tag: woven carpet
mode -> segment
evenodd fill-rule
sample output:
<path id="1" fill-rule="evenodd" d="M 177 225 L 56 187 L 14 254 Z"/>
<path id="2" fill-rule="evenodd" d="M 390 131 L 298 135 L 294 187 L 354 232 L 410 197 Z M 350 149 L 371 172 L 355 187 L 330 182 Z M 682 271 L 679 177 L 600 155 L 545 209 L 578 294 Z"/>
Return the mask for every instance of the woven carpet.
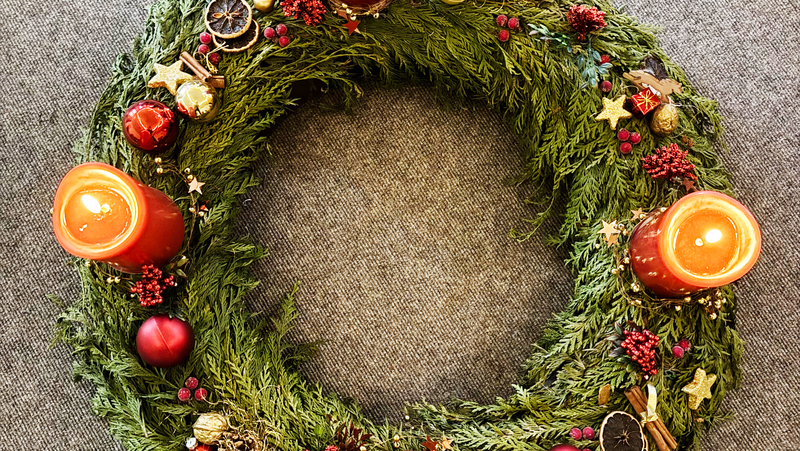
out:
<path id="1" fill-rule="evenodd" d="M 370 89 L 352 116 L 329 109 L 325 97 L 307 104 L 275 130 L 271 138 L 273 155 L 258 166 L 263 185 L 249 193 L 238 229 L 270 248 L 270 256 L 256 267 L 263 284 L 248 298 L 252 309 L 271 313 L 281 295 L 299 280 L 301 317 L 292 340 L 326 340 L 318 357 L 303 368 L 309 378 L 360 402 L 374 419 L 397 418 L 404 402 L 425 398 L 433 402 L 459 397 L 485 401 L 508 394 L 519 366 L 550 315 L 564 307 L 573 285 L 562 264 L 566 251 L 543 246 L 541 236 L 521 245 L 509 237 L 510 229 L 524 229 L 535 208 L 525 202 L 530 192 L 504 183 L 521 169 L 516 139 L 496 114 L 477 106 L 455 111 L 441 108 L 424 87 L 389 90 Z M 108 66 L 143 26 L 146 0 L 89 0 L 52 3 L 0 0 L 15 26 L 7 26 L 0 59 L 0 79 L 6 82 L 0 101 L 0 166 L 2 179 L 0 257 L 0 450 L 120 450 L 103 421 L 91 415 L 91 385 L 72 382 L 70 349 L 50 345 L 52 325 L 61 308 L 44 297 L 50 292 L 68 300 L 76 294 L 77 282 L 52 234 L 48 212 L 57 183 L 72 164 L 71 148 L 106 83 Z M 799 220 L 800 110 L 794 105 L 800 97 L 800 18 L 797 0 L 667 1 L 627 0 L 628 12 L 664 28 L 662 43 L 702 92 L 720 101 L 730 150 L 724 156 L 741 199 L 757 215 L 764 232 L 764 250 L 758 266 L 735 286 L 740 296 L 739 330 L 746 340 L 744 388 L 727 396 L 724 408 L 737 412 L 736 418 L 715 428 L 702 445 L 707 450 L 800 450 L 795 416 L 800 409 L 798 345 L 800 282 Z"/>

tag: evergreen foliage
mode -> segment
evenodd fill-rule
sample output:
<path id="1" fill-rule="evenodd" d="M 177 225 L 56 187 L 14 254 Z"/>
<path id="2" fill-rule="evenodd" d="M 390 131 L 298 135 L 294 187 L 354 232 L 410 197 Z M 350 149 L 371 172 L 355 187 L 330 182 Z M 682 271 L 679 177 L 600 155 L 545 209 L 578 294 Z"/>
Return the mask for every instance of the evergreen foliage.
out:
<path id="1" fill-rule="evenodd" d="M 234 426 L 259 433 L 271 449 L 320 451 L 334 442 L 338 426 L 351 422 L 371 435 L 368 450 L 418 450 L 426 435 L 451 437 L 457 450 L 544 450 L 567 440 L 568 430 L 576 425 L 598 425 L 610 409 L 632 411 L 621 390 L 643 380 L 609 355 L 614 345 L 606 339 L 617 320 L 640 323 L 661 337 L 659 356 L 663 369 L 652 381 L 660 391 L 658 411 L 682 446 L 694 445 L 702 431 L 721 417 L 716 414 L 726 391 L 739 385 L 742 343 L 736 332 L 732 291 L 725 289 L 729 307 L 713 322 L 696 306 L 677 312 L 651 301 L 634 308 L 624 299 L 610 270 L 616 263 L 613 248 L 598 247 L 600 220 L 626 219 L 637 206 L 648 210 L 672 203 L 683 193 L 667 182 L 651 180 L 641 168 L 640 157 L 671 141 L 652 136 L 644 120 L 630 118 L 623 126 L 642 135 L 642 141 L 629 156 L 620 155 L 614 131 L 594 118 L 601 108 L 602 93 L 586 84 L 577 57 L 595 59 L 596 53 L 612 55 L 612 99 L 628 91 L 620 73 L 637 68 L 647 54 L 664 60 L 669 75 L 684 85 L 684 93 L 673 97 L 681 106 L 680 134 L 696 142 L 690 154 L 701 188 L 729 192 L 729 181 L 714 148 L 722 133 L 716 103 L 697 94 L 682 71 L 658 48 L 653 29 L 639 24 L 604 1 L 587 2 L 606 11 L 607 27 L 579 42 L 559 43 L 517 32 L 505 45 L 496 40 L 495 15 L 503 13 L 563 37 L 573 33 L 564 17 L 571 2 L 506 3 L 492 0 L 449 6 L 437 0 L 396 0 L 379 19 L 363 19 L 360 34 L 348 37 L 340 19 L 329 13 L 320 27 L 305 27 L 300 20 L 289 21 L 296 39 L 284 49 L 263 40 L 243 54 L 226 57 L 220 67 L 228 82 L 219 118 L 210 124 L 184 123 L 177 150 L 163 156 L 207 182 L 203 195 L 212 205 L 207 217 L 198 221 L 187 211 L 191 203 L 183 178 L 175 174 L 155 175 L 155 163 L 126 145 L 121 128 L 121 115 L 132 102 L 149 97 L 174 105 L 166 90 L 145 88 L 155 63 L 172 64 L 183 50 L 191 50 L 203 28 L 203 3 L 196 0 L 155 0 L 144 32 L 134 44 L 132 54 L 119 57 L 83 140 L 75 146 L 79 161 L 106 161 L 172 196 L 185 213 L 188 240 L 182 253 L 188 257 L 187 279 L 179 279 L 179 295 L 154 309 L 143 309 L 122 286 L 105 283 L 109 267 L 75 263 L 83 292 L 58 319 L 58 339 L 74 348 L 74 375 L 95 384 L 94 411 L 107 419 L 112 432 L 130 450 L 181 450 L 191 431 L 196 406 L 175 402 L 176 391 L 190 374 L 203 380 L 215 402 L 202 408 L 226 413 Z M 296 367 L 314 348 L 287 344 L 284 338 L 296 315 L 294 287 L 271 322 L 254 317 L 244 306 L 244 295 L 258 283 L 249 270 L 265 249 L 232 233 L 242 194 L 257 183 L 252 166 L 269 149 L 264 132 L 295 104 L 291 89 L 296 82 L 313 79 L 346 94 L 349 107 L 361 92 L 359 84 L 374 79 L 388 85 L 413 82 L 433 84 L 442 97 L 456 102 L 479 101 L 500 112 L 520 137 L 527 163 L 517 181 L 540 187 L 539 199 L 550 205 L 531 226 L 556 213 L 563 223 L 554 243 L 572 248 L 567 264 L 575 275 L 575 291 L 567 308 L 552 320 L 524 365 L 524 376 L 512 396 L 487 405 L 457 400 L 444 407 L 421 403 L 407 408 L 410 419 L 399 424 L 373 424 L 357 408 L 305 380 Z M 142 364 L 133 345 L 139 324 L 156 312 L 173 312 L 190 321 L 196 336 L 195 350 L 187 364 L 164 370 Z M 698 365 L 719 376 L 712 400 L 704 402 L 698 413 L 705 421 L 694 420 L 680 388 L 690 381 Z M 695 345 L 691 355 L 674 361 L 668 346 L 686 337 Z M 606 383 L 615 389 L 608 407 L 597 406 L 597 392 Z M 256 18 L 262 26 L 287 21 L 279 10 Z M 521 241 L 532 236 L 533 232 L 514 233 Z M 397 449 L 392 437 L 401 436 Z"/>

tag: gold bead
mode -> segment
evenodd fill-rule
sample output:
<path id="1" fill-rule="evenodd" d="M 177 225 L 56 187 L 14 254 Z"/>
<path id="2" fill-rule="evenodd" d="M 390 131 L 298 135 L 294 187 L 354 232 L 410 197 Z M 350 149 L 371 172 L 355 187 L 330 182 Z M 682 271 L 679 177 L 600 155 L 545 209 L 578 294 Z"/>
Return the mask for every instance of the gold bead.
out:
<path id="1" fill-rule="evenodd" d="M 120 283 L 120 279 L 121 281 L 120 277 L 116 276 L 115 278 L 114 276 L 114 283 Z"/>
<path id="2" fill-rule="evenodd" d="M 625 257 L 623 260 L 624 265 L 625 264 L 629 264 L 630 263 L 630 259 L 629 257 Z"/>
<path id="3" fill-rule="evenodd" d="M 716 320 L 718 316 L 716 313 L 711 313 L 709 316 L 710 319 L 712 320 Z"/>
<path id="4" fill-rule="evenodd" d="M 84 263 L 85 266 L 87 267 L 91 267 L 92 263 L 91 260 L 86 260 Z"/>
<path id="5" fill-rule="evenodd" d="M 404 417 L 405 421 L 409 421 L 410 420 L 410 416 L 409 415 L 405 415 Z"/>
<path id="6" fill-rule="evenodd" d="M 632 283 L 631 285 L 631 289 L 635 292 L 639 292 L 640 290 L 640 288 L 639 284 L 635 283 Z"/>
<path id="7" fill-rule="evenodd" d="M 162 162 L 162 158 L 160 157 L 156 157 L 154 160 L 155 163 L 157 164 L 161 164 Z"/>
<path id="8" fill-rule="evenodd" d="M 156 170 L 157 174 L 163 174 L 163 169 L 162 167 L 158 167 Z"/>
<path id="9" fill-rule="evenodd" d="M 685 303 L 686 301 L 687 303 L 692 301 L 692 298 L 690 296 L 686 296 L 684 299 Z"/>
<path id="10" fill-rule="evenodd" d="M 373 17 L 376 19 L 378 19 L 380 15 L 379 13 L 375 13 Z"/>
<path id="11" fill-rule="evenodd" d="M 679 305 L 676 305 L 675 308 L 676 311 L 681 311 L 682 309 L 683 308 Z"/>
<path id="12" fill-rule="evenodd" d="M 197 210 L 193 207 L 189 207 L 189 212 L 194 214 L 196 211 Z"/>
<path id="13" fill-rule="evenodd" d="M 186 174 L 190 174 L 191 172 L 190 168 L 185 168 L 184 171 Z"/>
<path id="14" fill-rule="evenodd" d="M 666 211 L 667 209 L 666 207 L 662 207 L 658 209 L 660 210 L 659 211 L 662 213 Z"/>
<path id="15" fill-rule="evenodd" d="M 639 216 L 639 219 L 643 219 L 646 218 L 646 214 L 642 213 L 644 214 L 640 214 Z"/>
<path id="16" fill-rule="evenodd" d="M 205 213 L 203 211 L 199 211 L 201 212 L 198 212 L 198 216 L 203 217 L 205 216 Z"/>
<path id="17" fill-rule="evenodd" d="M 363 445 L 358 449 L 361 451 L 365 451 L 367 450 L 366 446 L 363 446 Z"/>
<path id="18" fill-rule="evenodd" d="M 396 442 L 400 440 L 400 436 L 399 435 L 395 435 L 393 438 L 394 441 Z"/>
<path id="19" fill-rule="evenodd" d="M 393 442 L 395 443 L 393 444 L 395 448 L 399 448 L 400 447 L 400 443 L 399 441 L 395 441 L 397 442 Z"/>
<path id="20" fill-rule="evenodd" d="M 623 265 L 619 265 L 617 269 L 621 272 L 625 270 L 625 266 Z"/>
<path id="21" fill-rule="evenodd" d="M 611 273 L 615 275 L 619 273 L 618 272 L 617 268 L 613 268 L 612 270 L 611 268 Z"/>
<path id="22" fill-rule="evenodd" d="M 601 248 L 601 244 L 600 243 L 596 243 L 595 246 L 596 249 L 600 249 Z"/>
<path id="23" fill-rule="evenodd" d="M 626 230 L 623 230 L 622 233 L 623 236 L 626 236 L 630 233 Z"/>
<path id="24" fill-rule="evenodd" d="M 111 283 L 113 282 L 113 278 L 109 277 L 106 280 L 107 283 Z"/>
<path id="25" fill-rule="evenodd" d="M 194 179 L 193 175 L 190 174 L 186 176 L 186 178 L 188 181 L 192 181 Z"/>

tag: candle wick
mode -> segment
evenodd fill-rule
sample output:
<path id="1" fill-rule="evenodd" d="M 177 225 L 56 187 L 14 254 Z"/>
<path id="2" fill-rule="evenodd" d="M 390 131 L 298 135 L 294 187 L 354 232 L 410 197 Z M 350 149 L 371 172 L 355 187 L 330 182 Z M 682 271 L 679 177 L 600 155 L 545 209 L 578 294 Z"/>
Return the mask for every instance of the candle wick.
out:
<path id="1" fill-rule="evenodd" d="M 695 241 L 695 244 L 698 246 L 703 246 L 703 240 L 699 238 L 698 237 Z"/>

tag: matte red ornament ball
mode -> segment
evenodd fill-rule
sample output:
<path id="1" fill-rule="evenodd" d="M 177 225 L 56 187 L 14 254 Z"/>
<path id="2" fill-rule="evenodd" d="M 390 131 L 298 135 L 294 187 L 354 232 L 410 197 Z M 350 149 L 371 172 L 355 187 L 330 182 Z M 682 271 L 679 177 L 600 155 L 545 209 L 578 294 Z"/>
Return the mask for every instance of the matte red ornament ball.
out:
<path id="1" fill-rule="evenodd" d="M 197 54 L 198 53 L 204 55 L 210 52 L 210 50 L 211 50 L 209 46 L 205 44 L 202 44 L 198 46 Z"/>
<path id="2" fill-rule="evenodd" d="M 123 133 L 129 144 L 135 148 L 149 154 L 158 154 L 170 148 L 178 138 L 179 130 L 178 119 L 172 110 L 162 103 L 152 100 L 142 100 L 131 105 L 123 116 Z"/>
<path id="3" fill-rule="evenodd" d="M 626 129 L 622 128 L 624 129 L 620 129 L 617 136 L 620 141 L 627 141 L 630 137 L 630 132 Z"/>
<path id="4" fill-rule="evenodd" d="M 203 44 L 210 44 L 212 41 L 212 35 L 206 32 L 202 32 L 199 36 L 199 41 Z"/>
<path id="5" fill-rule="evenodd" d="M 271 39 L 276 38 L 277 34 L 275 29 L 271 27 L 266 27 L 264 30 L 264 37 L 267 39 Z"/>
<path id="6" fill-rule="evenodd" d="M 581 440 L 582 438 L 582 431 L 581 429 L 576 427 L 571 429 L 569 434 L 572 439 L 577 440 Z"/>
<path id="7" fill-rule="evenodd" d="M 137 351 L 144 362 L 158 368 L 168 368 L 181 364 L 187 360 L 194 346 L 194 334 L 192 328 L 187 322 L 175 317 L 171 318 L 163 313 L 152 317 L 145 321 L 137 332 L 136 343 Z"/>
<path id="8" fill-rule="evenodd" d="M 679 359 L 683 358 L 685 354 L 685 349 L 678 345 L 674 346 L 673 345 L 672 351 L 674 358 Z"/>
<path id="9" fill-rule="evenodd" d="M 276 27 L 276 31 L 279 36 L 283 36 L 287 34 L 288 30 L 287 26 L 284 24 L 278 24 Z"/>
<path id="10" fill-rule="evenodd" d="M 288 46 L 290 44 L 291 40 L 288 36 L 282 36 L 277 40 L 281 48 Z"/>
<path id="11" fill-rule="evenodd" d="M 195 389 L 199 386 L 199 382 L 197 378 L 193 377 L 190 377 L 186 379 L 185 383 L 185 387 L 191 390 Z"/>
<path id="12" fill-rule="evenodd" d="M 497 16 L 496 20 L 496 24 L 500 27 L 505 27 L 508 22 L 508 17 L 502 14 Z"/>
<path id="13" fill-rule="evenodd" d="M 208 55 L 208 58 L 211 63 L 212 64 L 217 65 L 221 62 L 222 58 L 221 54 L 216 52 Z"/>
<path id="14" fill-rule="evenodd" d="M 200 388 L 195 391 L 194 395 L 195 399 L 199 401 L 203 401 L 207 400 L 208 394 L 207 390 L 204 388 Z"/>
<path id="15" fill-rule="evenodd" d="M 508 20 L 508 27 L 513 30 L 517 30 L 519 27 L 519 19 L 515 18 L 517 17 L 513 17 Z"/>
<path id="16" fill-rule="evenodd" d="M 560 444 L 551 448 L 549 451 L 581 451 L 580 449 L 572 445 L 568 444 Z"/>

